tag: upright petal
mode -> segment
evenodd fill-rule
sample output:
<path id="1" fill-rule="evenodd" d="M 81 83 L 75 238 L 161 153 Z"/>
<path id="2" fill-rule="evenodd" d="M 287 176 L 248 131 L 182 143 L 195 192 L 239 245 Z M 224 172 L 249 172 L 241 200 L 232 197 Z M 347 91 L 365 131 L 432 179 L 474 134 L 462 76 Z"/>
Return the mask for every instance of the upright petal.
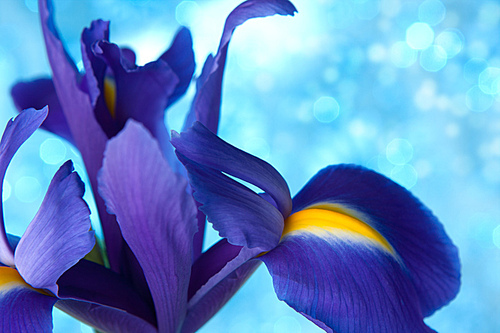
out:
<path id="1" fill-rule="evenodd" d="M 379 244 L 371 242 L 359 234 L 334 228 L 316 228 L 292 232 L 287 235 L 277 248 L 260 257 L 269 269 L 278 298 L 328 331 L 347 333 L 369 332 L 386 333 L 413 332 L 433 332 L 424 324 L 417 294 L 406 268 L 400 264 L 396 257 Z"/>
<path id="2" fill-rule="evenodd" d="M 296 9 L 292 3 L 287 0 L 248 0 L 236 7 L 229 15 L 226 21 L 217 54 L 214 59 L 210 54 L 205 63 L 202 73 L 197 82 L 197 90 L 185 128 L 191 126 L 191 121 L 197 120 L 201 122 L 214 133 L 217 133 L 219 118 L 221 99 L 221 91 L 223 75 L 229 42 L 235 28 L 251 18 L 264 17 L 277 14 L 284 15 L 294 15 Z"/>
<path id="3" fill-rule="evenodd" d="M 192 254 L 192 241 L 196 228 L 196 207 L 190 194 L 186 191 L 187 183 L 183 178 L 173 173 L 163 156 L 156 141 L 142 125 L 131 120 L 127 124 L 122 132 L 110 141 L 106 150 L 103 168 L 99 176 L 100 192 L 106 202 L 109 212 L 115 214 L 124 238 L 136 256 L 143 270 L 152 294 L 157 314 L 159 332 L 177 332 L 185 315 Z"/>
<path id="4" fill-rule="evenodd" d="M 329 166 L 321 171 L 294 197 L 294 212 L 307 207 L 319 207 L 324 206 L 328 209 L 336 210 L 355 217 L 363 221 L 379 232 L 391 245 L 407 269 L 415 287 L 416 293 L 420 300 L 421 311 L 424 316 L 428 316 L 454 298 L 460 286 L 460 266 L 457 249 L 445 232 L 442 225 L 427 207 L 426 207 L 407 190 L 381 175 L 358 166 L 348 165 Z"/>
<path id="5" fill-rule="evenodd" d="M 40 109 L 49 105 L 50 111 L 43 123 L 41 127 L 68 140 L 70 143 L 74 144 L 73 138 L 61 106 L 51 78 L 43 78 L 27 82 L 19 82 L 10 90 L 15 104 L 19 112 L 25 109 L 33 107 L 33 108 Z"/>
<path id="6" fill-rule="evenodd" d="M 19 148 L 33 133 L 41 124 L 47 116 L 48 109 L 46 107 L 41 110 L 29 109 L 22 112 L 16 117 L 10 120 L 6 127 L 0 142 L 0 196 L 3 189 L 3 182 L 6 170 L 12 158 Z M 14 266 L 14 253 L 8 241 L 4 223 L 2 201 L 0 199 L 0 262 L 9 266 Z"/>
<path id="7" fill-rule="evenodd" d="M 228 174 L 257 186 L 272 197 L 276 203 L 277 207 L 284 217 L 288 216 L 291 211 L 292 203 L 288 186 L 283 178 L 276 169 L 266 162 L 235 147 L 222 140 L 209 130 L 200 122 L 195 122 L 191 128 L 179 135 L 175 134 L 172 139 L 172 143 L 179 153 L 199 164 Z"/>
<path id="8" fill-rule="evenodd" d="M 175 89 L 169 99 L 167 107 L 179 99 L 185 92 L 191 82 L 195 68 L 195 63 L 194 54 L 192 46 L 192 38 L 189 29 L 183 27 L 177 33 L 172 44 L 168 50 L 159 57 L 167 63 L 179 79 L 179 81 Z"/>
<path id="9" fill-rule="evenodd" d="M 84 191 L 84 185 L 77 173 L 73 171 L 73 164 L 68 160 L 58 171 L 53 178 L 40 208 L 25 232 L 16 248 L 15 255 L 15 263 L 18 270 L 26 282 L 35 288 L 49 289 L 53 294 L 57 295 L 58 289 L 56 282 L 63 273 L 91 251 L 95 243 L 94 232 L 90 231 L 91 227 L 88 207 L 82 198 Z"/>
<path id="10" fill-rule="evenodd" d="M 0 267 L 0 331 L 5 333 L 34 332 L 48 333 L 52 331 L 53 326 L 52 321 L 52 308 L 57 300 L 57 298 L 41 294 L 33 289 L 23 281 L 23 279 L 15 269 L 8 267 Z"/>

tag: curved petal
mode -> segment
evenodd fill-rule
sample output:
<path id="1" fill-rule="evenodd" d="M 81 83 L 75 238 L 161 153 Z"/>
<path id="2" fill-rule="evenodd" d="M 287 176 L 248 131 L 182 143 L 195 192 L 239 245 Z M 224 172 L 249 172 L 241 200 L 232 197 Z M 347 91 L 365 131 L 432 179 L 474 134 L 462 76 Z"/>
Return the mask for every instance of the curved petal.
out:
<path id="1" fill-rule="evenodd" d="M 287 235 L 277 248 L 260 257 L 264 262 L 273 278 L 273 283 L 277 296 L 297 311 L 304 314 L 319 326 L 330 331 L 346 333 L 369 332 L 389 333 L 410 332 L 434 332 L 423 323 L 423 317 L 420 311 L 418 296 L 407 271 L 389 251 L 357 234 L 337 229 L 328 229 L 318 228 L 313 230 L 300 230 Z"/>
<path id="2" fill-rule="evenodd" d="M 140 318 L 118 309 L 97 304 L 73 300 L 60 300 L 56 303 L 56 307 L 83 322 L 86 324 L 95 328 L 99 331 L 106 332 L 135 333 L 139 332 L 144 333 L 157 333 L 158 331 L 155 326 Z"/>
<path id="3" fill-rule="evenodd" d="M 73 138 L 57 96 L 52 79 L 48 78 L 39 79 L 27 82 L 20 82 L 13 86 L 11 90 L 11 94 L 18 111 L 33 107 L 33 108 L 40 109 L 48 105 L 50 109 L 50 111 L 47 117 L 44 121 L 41 127 L 55 134 L 64 138 L 74 145 Z"/>
<path id="4" fill-rule="evenodd" d="M 13 333 L 22 332 L 52 332 L 53 325 L 52 322 L 52 307 L 56 303 L 57 298 L 41 294 L 33 289 L 24 282 L 22 278 L 15 269 L 8 267 L 0 267 L 0 331 Z"/>
<path id="5" fill-rule="evenodd" d="M 145 128 L 137 122 L 129 121 L 122 132 L 109 142 L 99 179 L 100 185 L 99 190 L 106 202 L 109 212 L 115 214 L 123 235 L 142 267 L 153 297 L 158 320 L 159 332 L 176 332 L 185 315 L 192 254 L 192 242 L 196 227 L 196 207 L 190 194 L 186 191 L 187 183 L 183 178 L 173 173 L 160 151 L 158 144 Z"/>
<path id="6" fill-rule="evenodd" d="M 287 217 L 291 211 L 292 203 L 288 186 L 283 178 L 276 169 L 266 162 L 235 147 L 222 140 L 209 130 L 200 122 L 195 122 L 191 128 L 180 134 L 173 132 L 171 141 L 177 152 L 199 164 L 228 174 L 257 186 L 272 197 L 283 217 Z"/>
<path id="7" fill-rule="evenodd" d="M 61 274 L 74 265 L 88 253 L 92 250 L 95 243 L 94 231 L 91 231 L 90 210 L 82 198 L 84 191 L 84 185 L 77 173 L 73 171 L 73 163 L 68 160 L 58 171 L 53 178 L 40 208 L 18 243 L 15 253 L 15 263 L 18 270 L 26 282 L 35 288 L 49 289 L 53 294 L 57 295 L 58 289 L 56 283 Z"/>
<path id="8" fill-rule="evenodd" d="M 235 28 L 251 18 L 264 17 L 277 14 L 284 15 L 294 15 L 296 9 L 292 3 L 287 0 L 248 0 L 241 4 L 232 11 L 227 18 L 217 53 L 214 59 L 210 54 L 205 63 L 202 73 L 197 82 L 197 91 L 191 107 L 190 113 L 187 117 L 185 128 L 191 126 L 191 121 L 197 120 L 201 122 L 214 133 L 217 133 L 219 118 L 221 99 L 221 91 L 223 75 L 229 42 Z"/>
<path id="9" fill-rule="evenodd" d="M 460 266 L 457 249 L 445 232 L 442 225 L 427 207 L 426 207 L 407 190 L 381 175 L 362 167 L 351 165 L 339 165 L 325 168 L 312 178 L 294 198 L 294 212 L 306 207 L 326 205 L 331 209 L 342 211 L 367 223 L 385 238 L 395 250 L 408 270 L 420 299 L 421 310 L 424 316 L 428 316 L 455 297 L 460 285 Z"/>
<path id="10" fill-rule="evenodd" d="M 47 116 L 48 108 L 46 107 L 41 110 L 29 109 L 22 112 L 16 117 L 9 121 L 2 136 L 0 143 L 0 192 L 3 188 L 3 182 L 6 170 L 12 158 L 19 148 L 34 132 L 41 124 Z M 3 213 L 2 200 L 0 200 L 0 262 L 9 266 L 14 266 L 14 252 L 9 244 L 5 228 Z"/>
<path id="11" fill-rule="evenodd" d="M 168 102 L 167 107 L 179 99 L 186 91 L 192 79 L 195 68 L 195 63 L 194 54 L 192 46 L 192 38 L 189 29 L 182 27 L 176 35 L 169 49 L 159 57 L 166 62 L 178 77 L 179 81 Z"/>

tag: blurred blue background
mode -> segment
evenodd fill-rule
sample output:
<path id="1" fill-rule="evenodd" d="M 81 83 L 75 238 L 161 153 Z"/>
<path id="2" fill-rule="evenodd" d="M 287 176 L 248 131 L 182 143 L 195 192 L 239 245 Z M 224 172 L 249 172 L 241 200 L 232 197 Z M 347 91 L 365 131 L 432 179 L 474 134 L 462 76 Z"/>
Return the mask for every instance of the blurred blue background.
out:
<path id="1" fill-rule="evenodd" d="M 500 46 L 500 1 L 436 0 L 294 0 L 299 12 L 295 17 L 276 17 L 252 20 L 237 29 L 230 47 L 225 77 L 220 135 L 233 144 L 268 161 L 280 171 L 295 194 L 320 169 L 329 164 L 356 163 L 375 169 L 409 189 L 434 211 L 459 249 L 463 268 L 462 289 L 455 300 L 425 321 L 438 332 L 498 332 L 500 328 Z M 208 53 L 216 51 L 225 18 L 239 0 L 201 1 L 181 1 L 55 0 L 56 19 L 60 32 L 76 62 L 81 62 L 79 38 L 82 29 L 96 18 L 111 20 L 111 41 L 134 48 L 140 64 L 153 60 L 166 48 L 180 25 L 188 26 L 193 34 L 198 74 Z M 8 232 L 21 235 L 37 210 L 51 178 L 60 164 L 71 157 L 76 163 L 80 174 L 84 174 L 78 154 L 71 146 L 41 129 L 22 147 L 9 168 L 4 186 L 3 199 Z M 34 0 L 2 0 L 0 6 L 0 126 L 17 113 L 8 93 L 14 82 L 50 74 Z M 250 332 L 299 333 L 322 331 L 276 299 L 268 271 L 262 266 L 235 297 L 200 332 Z M 170 127 L 179 131 L 194 92 L 192 86 L 187 95 L 168 112 L 167 120 Z M 92 332 L 89 328 L 54 310 L 56 332 Z M 217 235 L 213 232 L 207 236 L 207 245 L 216 241 Z M 92 199 L 88 192 L 86 198 L 93 210 Z"/>

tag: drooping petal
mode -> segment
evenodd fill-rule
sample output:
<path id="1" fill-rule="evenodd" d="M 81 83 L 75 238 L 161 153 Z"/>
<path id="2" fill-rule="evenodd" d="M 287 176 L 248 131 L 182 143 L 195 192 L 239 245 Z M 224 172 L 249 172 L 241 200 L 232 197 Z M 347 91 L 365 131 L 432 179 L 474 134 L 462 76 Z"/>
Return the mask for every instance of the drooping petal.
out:
<path id="1" fill-rule="evenodd" d="M 283 228 L 283 218 L 279 211 L 253 191 L 218 171 L 198 164 L 190 160 L 178 152 L 178 157 L 187 169 L 191 187 L 194 191 L 193 196 L 201 205 L 199 208 L 207 217 L 222 238 L 227 238 L 230 244 L 252 248 L 259 248 L 263 251 L 267 251 L 273 248 L 278 244 Z"/>
<path id="2" fill-rule="evenodd" d="M 135 333 L 139 332 L 144 333 L 156 333 L 158 332 L 155 326 L 140 318 L 118 309 L 102 305 L 67 299 L 69 300 L 60 300 L 56 303 L 56 307 L 88 325 L 93 327 L 99 331 L 106 332 Z"/>
<path id="3" fill-rule="evenodd" d="M 178 77 L 179 81 L 168 101 L 167 107 L 179 99 L 186 91 L 192 79 L 195 68 L 195 63 L 194 54 L 192 46 L 192 38 L 189 29 L 183 27 L 177 33 L 172 44 L 168 50 L 159 57 L 166 62 Z"/>
<path id="4" fill-rule="evenodd" d="M 227 18 L 217 53 L 214 59 L 210 54 L 205 63 L 202 73 L 197 82 L 197 91 L 191 109 L 190 113 L 187 118 L 188 121 L 198 120 L 214 133 L 217 133 L 219 118 L 221 99 L 221 91 L 223 75 L 229 42 L 235 28 L 251 18 L 264 17 L 277 14 L 284 15 L 294 15 L 296 9 L 292 3 L 287 0 L 248 0 L 241 4 L 232 11 Z M 185 128 L 191 126 L 191 122 L 186 122 Z"/>
<path id="5" fill-rule="evenodd" d="M 110 265 L 115 271 L 119 271 L 122 260 L 123 239 L 116 221 L 106 213 L 104 202 L 97 194 L 97 172 L 101 168 L 103 155 L 107 138 L 95 118 L 90 96 L 79 88 L 81 78 L 74 64 L 68 55 L 60 39 L 54 23 L 52 2 L 48 0 L 39 0 L 39 10 L 48 57 L 53 73 L 53 83 L 63 111 L 75 143 L 83 158 L 93 191 L 100 217 L 106 244 L 106 248 Z"/>
<path id="6" fill-rule="evenodd" d="M 10 120 L 6 127 L 0 142 L 0 196 L 3 189 L 3 182 L 6 170 L 12 158 L 19 148 L 33 133 L 41 124 L 47 116 L 48 109 L 46 107 L 41 110 L 29 109 L 22 112 L 16 117 Z M 9 244 L 5 228 L 3 213 L 2 200 L 0 200 L 0 262 L 9 266 L 14 266 L 14 254 L 13 250 Z"/>
<path id="7" fill-rule="evenodd" d="M 325 168 L 309 181 L 306 185 L 294 198 L 294 212 L 307 207 L 325 204 L 332 209 L 343 211 L 363 221 L 379 232 L 394 249 L 408 270 L 420 300 L 422 315 L 428 316 L 455 297 L 460 285 L 460 266 L 457 249 L 446 234 L 442 225 L 427 207 L 426 207 L 407 190 L 381 175 L 362 167 L 350 165 L 339 165 Z"/>
<path id="8" fill-rule="evenodd" d="M 187 183 L 183 178 L 173 173 L 160 151 L 158 143 L 142 125 L 130 120 L 121 133 L 109 142 L 99 179 L 100 185 L 99 190 L 106 202 L 108 211 L 116 215 L 123 235 L 142 267 L 154 300 L 158 321 L 158 329 L 163 332 L 176 332 L 185 315 L 192 254 L 192 241 L 196 228 L 196 207 L 190 194 L 186 191 Z"/>
<path id="9" fill-rule="evenodd" d="M 58 297 L 61 299 L 71 299 L 84 301 L 103 305 L 115 308 L 120 309 L 145 320 L 154 325 L 156 321 L 153 304 L 144 299 L 144 295 L 140 294 L 129 281 L 122 276 L 98 264 L 83 259 L 69 269 L 58 279 L 57 284 L 59 288 Z"/>
<path id="10" fill-rule="evenodd" d="M 15 269 L 8 267 L 0 267 L 0 331 L 5 333 L 32 332 L 40 332 L 44 333 L 52 332 L 53 325 L 52 322 L 52 306 L 56 303 L 57 298 L 41 294 L 33 289 L 23 281 L 23 279 Z"/>
<path id="11" fill-rule="evenodd" d="M 19 112 L 28 108 L 40 109 L 49 105 L 50 111 L 47 117 L 44 121 L 41 127 L 68 140 L 70 143 L 74 144 L 73 138 L 60 104 L 52 80 L 49 78 L 43 78 L 27 82 L 19 82 L 11 89 L 11 93 L 14 102 Z"/>
<path id="12" fill-rule="evenodd" d="M 410 276 L 404 267 L 392 253 L 382 246 L 354 232 L 332 228 L 316 228 L 296 231 L 286 235 L 278 247 L 260 257 L 269 269 L 277 296 L 297 311 L 304 314 L 319 326 L 331 332 L 353 333 L 362 332 L 393 333 L 406 332 L 434 332 L 424 324 L 418 298 Z"/>
<path id="13" fill-rule="evenodd" d="M 35 288 L 49 289 L 53 294 L 57 295 L 58 289 L 56 283 L 61 274 L 74 265 L 88 253 L 92 250 L 95 243 L 94 233 L 91 229 L 89 209 L 82 197 L 84 192 L 84 185 L 77 173 L 73 171 L 73 163 L 68 160 L 58 171 L 53 178 L 40 208 L 18 243 L 15 253 L 15 263 L 18 270 L 26 282 Z"/>
<path id="14" fill-rule="evenodd" d="M 288 186 L 283 178 L 276 169 L 266 162 L 235 147 L 229 144 L 218 137 L 199 122 L 195 122 L 191 128 L 181 134 L 173 133 L 172 143 L 177 152 L 199 164 L 228 174 L 257 186 L 272 197 L 276 203 L 279 210 L 285 218 L 291 211 L 292 203 Z"/>

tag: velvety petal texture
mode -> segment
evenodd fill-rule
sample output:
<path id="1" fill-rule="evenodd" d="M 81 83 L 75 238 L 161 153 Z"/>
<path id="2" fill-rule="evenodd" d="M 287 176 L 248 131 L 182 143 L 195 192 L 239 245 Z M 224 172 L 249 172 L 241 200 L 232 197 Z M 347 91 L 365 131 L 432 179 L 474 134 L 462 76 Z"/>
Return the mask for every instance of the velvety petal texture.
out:
<path id="1" fill-rule="evenodd" d="M 106 202 L 109 212 L 116 215 L 124 238 L 136 256 L 143 270 L 154 300 L 158 323 L 158 329 L 162 332 L 177 332 L 185 316 L 192 255 L 192 242 L 196 227 L 196 207 L 187 189 L 187 182 L 181 177 L 173 172 L 164 158 L 156 141 L 142 125 L 130 120 L 122 132 L 110 141 L 106 150 L 103 168 L 99 176 L 100 192 Z"/>
<path id="2" fill-rule="evenodd" d="M 0 143 L 0 196 L 3 189 L 3 182 L 6 170 L 12 158 L 19 148 L 34 132 L 41 124 L 47 116 L 48 109 L 46 107 L 41 110 L 29 109 L 22 112 L 16 117 L 9 121 L 2 136 Z M 2 200 L 0 200 L 0 261 L 5 265 L 14 266 L 14 252 L 9 243 L 5 229 L 3 214 Z"/>
<path id="3" fill-rule="evenodd" d="M 342 211 L 363 221 L 379 232 L 392 246 L 409 272 L 419 298 L 422 315 L 427 316 L 453 299 L 458 292 L 460 284 L 460 265 L 457 249 L 445 232 L 442 225 L 427 207 L 426 207 L 408 191 L 384 176 L 359 166 L 349 165 L 329 166 L 317 173 L 294 198 L 294 212 L 304 208 L 326 204 L 333 205 L 334 209 Z"/>
<path id="4" fill-rule="evenodd" d="M 23 235 L 15 250 L 15 263 L 18 270 L 26 282 L 35 288 L 41 288 L 49 290 L 57 296 L 58 290 L 56 283 L 61 274 L 74 265 L 82 258 L 91 251 L 95 243 L 94 231 L 91 231 L 90 212 L 86 203 L 82 198 L 84 191 L 84 185 L 77 173 L 73 171 L 72 161 L 67 161 L 58 171 L 53 178 L 40 208 Z"/>
<path id="5" fill-rule="evenodd" d="M 52 308 L 57 300 L 57 298 L 41 294 L 33 289 L 22 280 L 22 278 L 15 269 L 8 267 L 0 267 L 0 331 L 8 333 L 31 332 L 36 332 L 47 333 L 52 332 L 53 325 L 52 322 Z"/>
<path id="6" fill-rule="evenodd" d="M 185 128 L 189 127 L 195 119 L 201 122 L 215 134 L 218 128 L 220 110 L 222 82 L 228 47 L 234 29 L 249 19 L 253 18 L 269 16 L 277 14 L 284 15 L 294 15 L 296 9 L 292 3 L 287 0 L 248 0 L 241 4 L 232 11 L 226 20 L 224 29 L 216 56 L 209 55 L 204 65 L 202 73 L 197 82 L 197 91 L 193 101 L 190 113 L 187 118 Z"/>

